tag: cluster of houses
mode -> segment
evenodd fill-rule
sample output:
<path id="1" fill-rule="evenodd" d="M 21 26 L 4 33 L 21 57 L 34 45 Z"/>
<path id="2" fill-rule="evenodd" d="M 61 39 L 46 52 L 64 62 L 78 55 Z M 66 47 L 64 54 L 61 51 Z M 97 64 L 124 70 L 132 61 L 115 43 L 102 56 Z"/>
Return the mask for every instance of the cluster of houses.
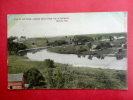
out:
<path id="1" fill-rule="evenodd" d="M 26 36 L 22 36 L 19 38 L 18 36 L 17 38 L 13 40 L 13 42 L 18 43 L 24 43 L 22 42 L 26 40 Z"/>
<path id="2" fill-rule="evenodd" d="M 15 37 L 17 38 L 12 41 L 15 43 L 23 44 L 23 42 L 27 39 L 26 36 L 22 36 L 20 37 Z M 30 41 L 29 44 L 34 45 L 36 44 L 36 41 Z"/>
<path id="3" fill-rule="evenodd" d="M 126 49 L 126 45 L 127 47 L 126 43 L 124 44 L 120 44 L 118 48 L 117 46 L 117 52 L 119 52 Z M 112 40 L 112 41 L 123 40 L 121 39 L 125 39 L 127 38 L 123 36 L 117 37 L 118 36 L 114 36 L 113 35 Z M 111 41 L 111 39 L 105 39 L 107 38 L 99 40 L 100 41 L 106 42 L 110 42 L 110 45 L 112 46 L 110 47 L 115 47 L 115 45 L 111 42 L 109 41 Z M 82 45 L 89 42 L 82 42 L 78 41 L 76 42 L 72 42 L 73 47 L 74 46 L 77 45 Z M 97 49 L 97 45 L 92 45 L 90 49 L 90 51 L 95 51 L 100 49 Z"/>
<path id="4" fill-rule="evenodd" d="M 125 52 L 127 44 L 125 43 L 126 44 L 122 44 L 117 48 L 117 52 L 120 52 L 124 50 Z M 118 37 L 114 36 L 113 36 L 113 40 L 114 39 L 113 41 L 119 40 L 123 39 L 127 39 L 123 36 Z M 96 50 L 97 45 L 92 45 L 92 48 L 91 46 L 90 51 L 96 51 L 97 49 Z M 110 42 L 110 39 L 101 39 L 100 41 Z M 114 44 L 112 43 L 109 44 L 113 47 L 114 47 Z"/>
<path id="5" fill-rule="evenodd" d="M 121 36 L 119 37 L 114 36 L 112 37 L 114 41 L 123 39 L 127 39 L 123 36 Z M 109 42 L 111 40 L 109 39 L 102 39 L 99 41 L 104 41 Z"/>

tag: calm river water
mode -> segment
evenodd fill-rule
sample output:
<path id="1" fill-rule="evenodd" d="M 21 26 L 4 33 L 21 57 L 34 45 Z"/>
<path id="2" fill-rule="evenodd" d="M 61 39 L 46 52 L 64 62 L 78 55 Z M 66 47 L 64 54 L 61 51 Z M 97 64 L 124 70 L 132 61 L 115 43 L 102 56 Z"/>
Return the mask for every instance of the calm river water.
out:
<path id="1" fill-rule="evenodd" d="M 39 61 L 44 61 L 45 59 L 49 59 L 54 60 L 54 62 L 62 63 L 63 64 L 67 64 L 69 65 L 83 67 L 83 66 L 85 67 L 100 68 L 112 69 L 125 70 L 127 69 L 127 58 L 124 58 L 120 60 L 117 60 L 116 57 L 106 57 L 103 59 L 98 59 L 97 57 L 93 57 L 91 61 L 91 59 L 88 59 L 88 57 L 89 55 L 79 57 L 75 54 L 65 54 L 53 53 L 46 50 L 48 49 L 42 49 L 44 50 L 32 52 L 28 52 L 26 56 L 30 59 L 32 60 Z"/>

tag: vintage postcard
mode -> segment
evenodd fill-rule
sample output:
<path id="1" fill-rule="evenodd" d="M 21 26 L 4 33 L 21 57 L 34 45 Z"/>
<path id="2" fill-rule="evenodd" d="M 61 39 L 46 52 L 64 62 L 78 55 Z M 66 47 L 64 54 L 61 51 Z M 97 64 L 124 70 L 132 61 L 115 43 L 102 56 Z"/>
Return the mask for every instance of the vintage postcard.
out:
<path id="1" fill-rule="evenodd" d="M 43 14 L 15 14 L 7 16 L 7 22 L 8 30 L 7 28 L 8 62 L 8 84 L 7 88 L 11 90 L 18 89 L 116 89 L 127 90 L 127 42 L 127 12 L 89 12 L 87 13 L 65 13 Z"/>

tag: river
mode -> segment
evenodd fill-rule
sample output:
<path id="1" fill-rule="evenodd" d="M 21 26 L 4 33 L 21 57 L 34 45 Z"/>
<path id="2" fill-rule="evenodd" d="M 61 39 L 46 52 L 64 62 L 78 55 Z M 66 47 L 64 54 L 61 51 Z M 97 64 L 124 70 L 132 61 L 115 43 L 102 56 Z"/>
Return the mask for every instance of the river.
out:
<path id="1" fill-rule="evenodd" d="M 117 60 L 116 57 L 108 57 L 108 56 L 103 59 L 100 59 L 96 57 L 92 57 L 92 59 L 88 59 L 89 55 L 83 56 L 78 56 L 75 54 L 63 54 L 55 53 L 47 51 L 47 49 L 43 49 L 41 50 L 37 50 L 29 52 L 28 51 L 26 55 L 30 60 L 37 61 L 44 61 L 45 59 L 49 59 L 54 60 L 54 62 L 62 63 L 63 64 L 67 64 L 72 66 L 83 67 L 101 68 L 106 69 L 110 69 L 125 70 L 127 69 L 127 58 L 124 58 L 120 60 Z"/>

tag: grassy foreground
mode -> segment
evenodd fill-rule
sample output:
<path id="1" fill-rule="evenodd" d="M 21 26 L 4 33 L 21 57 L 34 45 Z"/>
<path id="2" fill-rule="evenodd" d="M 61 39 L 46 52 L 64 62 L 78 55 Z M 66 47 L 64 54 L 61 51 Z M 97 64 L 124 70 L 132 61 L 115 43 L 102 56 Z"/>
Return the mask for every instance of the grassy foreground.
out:
<path id="1" fill-rule="evenodd" d="M 54 63 L 55 67 L 56 68 L 51 68 L 52 73 L 50 74 L 53 75 L 48 77 L 54 77 L 54 72 L 58 71 L 56 70 L 60 71 L 63 78 L 63 89 L 126 89 L 126 74 L 127 74 L 125 70 L 120 70 L 106 69 L 96 68 L 84 67 L 74 67 L 64 64 Z M 25 57 L 13 55 L 9 55 L 8 58 L 8 73 L 23 73 L 29 69 L 32 68 L 36 68 L 42 73 L 44 77 L 47 77 L 47 74 L 46 76 L 47 71 L 43 63 L 43 61 L 25 61 L 28 59 Z M 43 87 L 39 87 L 37 88 L 41 88 Z M 47 81 L 47 78 L 46 79 L 45 81 Z"/>

